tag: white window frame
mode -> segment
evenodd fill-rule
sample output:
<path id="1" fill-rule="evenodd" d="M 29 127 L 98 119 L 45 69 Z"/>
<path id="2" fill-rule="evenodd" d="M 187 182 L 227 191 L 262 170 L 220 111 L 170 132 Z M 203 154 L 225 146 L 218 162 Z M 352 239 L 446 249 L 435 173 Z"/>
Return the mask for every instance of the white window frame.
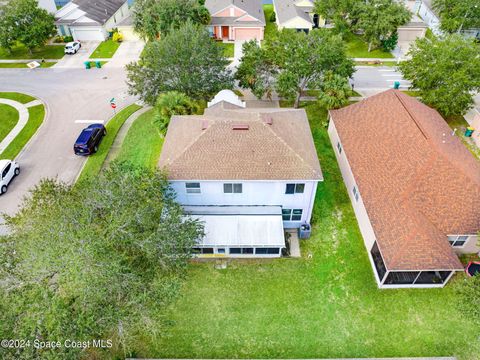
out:
<path id="1" fill-rule="evenodd" d="M 195 194 L 201 194 L 201 186 L 200 182 L 186 182 L 185 184 L 185 188 L 186 194 L 190 194 L 188 195 Z M 186 185 L 191 185 L 193 184 L 198 184 L 198 187 L 189 187 Z"/>
<path id="2" fill-rule="evenodd" d="M 224 183 L 223 186 L 223 193 L 226 194 L 242 194 L 243 192 L 243 184 L 241 183 Z M 232 189 L 232 192 L 226 192 L 225 189 L 225 185 L 231 185 Z M 236 186 L 240 186 L 240 192 L 236 192 L 235 189 Z"/>
<path id="3" fill-rule="evenodd" d="M 456 248 L 463 248 L 469 241 L 470 235 L 462 234 L 464 235 L 447 235 L 451 247 Z M 461 245 L 455 245 L 457 241 L 463 241 L 465 242 Z M 465 237 L 467 238 L 463 240 L 459 239 L 461 237 Z M 452 239 L 453 237 L 454 239 L 454 240 Z M 451 242 L 452 241 L 454 242 Z"/>
<path id="4" fill-rule="evenodd" d="M 282 221 L 286 221 L 295 222 L 302 221 L 303 213 L 303 209 L 282 209 Z M 287 220 L 283 219 L 283 216 L 287 216 L 287 214 L 284 214 L 284 211 L 287 210 L 289 211 L 288 217 L 289 215 L 289 219 Z M 298 220 L 292 220 L 293 216 L 297 216 L 300 215 L 300 219 Z M 299 211 L 302 213 L 300 214 L 296 214 L 292 213 L 295 211 Z"/>

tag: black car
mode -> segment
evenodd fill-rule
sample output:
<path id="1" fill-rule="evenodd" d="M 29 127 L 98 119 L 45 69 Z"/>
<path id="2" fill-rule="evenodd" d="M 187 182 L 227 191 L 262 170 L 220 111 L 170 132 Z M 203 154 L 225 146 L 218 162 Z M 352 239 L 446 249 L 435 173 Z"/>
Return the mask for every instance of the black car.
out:
<path id="1" fill-rule="evenodd" d="M 99 144 L 104 136 L 106 135 L 106 130 L 103 124 L 93 124 L 82 130 L 74 145 L 74 151 L 76 155 L 89 155 L 97 152 Z"/>

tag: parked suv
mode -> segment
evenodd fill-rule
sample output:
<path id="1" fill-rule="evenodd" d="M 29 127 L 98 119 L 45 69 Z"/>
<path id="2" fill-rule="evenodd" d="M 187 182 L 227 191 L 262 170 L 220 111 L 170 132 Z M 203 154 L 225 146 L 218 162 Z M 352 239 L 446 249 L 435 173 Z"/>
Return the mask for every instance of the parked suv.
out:
<path id="1" fill-rule="evenodd" d="M 20 171 L 20 167 L 18 163 L 14 161 L 5 159 L 0 161 L 0 194 L 5 193 L 9 184 L 15 176 L 19 175 Z"/>
<path id="2" fill-rule="evenodd" d="M 76 42 L 70 42 L 65 45 L 64 53 L 67 54 L 76 54 L 81 47 L 81 43 L 78 41 L 74 41 Z"/>
<path id="3" fill-rule="evenodd" d="M 94 153 L 98 151 L 98 146 L 102 139 L 106 134 L 106 130 L 103 124 L 93 124 L 82 130 L 74 145 L 74 151 L 76 155 L 89 155 Z"/>

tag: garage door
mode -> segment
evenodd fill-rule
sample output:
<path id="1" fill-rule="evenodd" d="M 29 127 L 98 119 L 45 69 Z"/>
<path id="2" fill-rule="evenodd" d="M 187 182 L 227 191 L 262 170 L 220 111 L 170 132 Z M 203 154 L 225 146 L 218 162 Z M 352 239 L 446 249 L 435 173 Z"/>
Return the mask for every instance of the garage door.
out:
<path id="1" fill-rule="evenodd" d="M 240 28 L 235 28 L 235 40 L 249 40 L 253 39 L 262 40 L 261 34 L 261 30 L 260 29 Z"/>
<path id="2" fill-rule="evenodd" d="M 103 34 L 101 30 L 95 29 L 84 29 L 78 30 L 80 29 L 74 29 L 73 34 L 74 39 L 76 40 L 83 41 L 94 40 L 98 41 L 102 41 L 105 39 Z"/>

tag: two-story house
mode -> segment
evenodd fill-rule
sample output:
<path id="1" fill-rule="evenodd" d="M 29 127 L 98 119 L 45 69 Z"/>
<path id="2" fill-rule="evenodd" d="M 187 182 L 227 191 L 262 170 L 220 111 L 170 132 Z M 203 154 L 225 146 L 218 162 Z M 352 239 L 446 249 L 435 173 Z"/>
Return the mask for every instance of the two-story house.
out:
<path id="1" fill-rule="evenodd" d="M 230 101 L 223 99 L 217 102 L 213 100 L 202 116 L 173 116 L 170 122 L 158 166 L 166 170 L 171 187 L 175 190 L 177 199 L 188 214 L 201 220 L 205 225 L 205 237 L 199 241 L 196 251 L 201 254 L 237 257 L 279 257 L 285 245 L 284 229 L 298 228 L 301 224 L 310 222 L 318 182 L 323 180 L 322 174 L 305 111 L 301 109 L 270 109 L 246 108 L 238 99 Z"/>

